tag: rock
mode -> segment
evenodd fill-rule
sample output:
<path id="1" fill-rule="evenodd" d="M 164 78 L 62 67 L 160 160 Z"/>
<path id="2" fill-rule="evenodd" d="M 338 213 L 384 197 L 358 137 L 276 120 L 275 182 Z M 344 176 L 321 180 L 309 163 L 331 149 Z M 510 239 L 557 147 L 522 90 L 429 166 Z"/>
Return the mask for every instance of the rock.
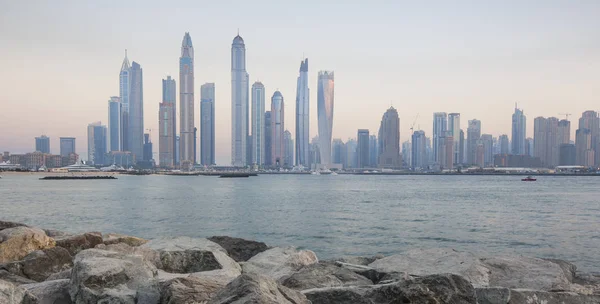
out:
<path id="1" fill-rule="evenodd" d="M 160 238 L 154 239 L 142 246 L 149 248 L 160 251 L 181 251 L 189 249 L 203 250 L 208 251 L 220 251 L 224 253 L 227 253 L 225 249 L 216 243 L 204 238 L 177 237 L 173 238 Z"/>
<path id="2" fill-rule="evenodd" d="M 107 234 L 103 235 L 103 244 L 108 245 L 120 243 L 124 243 L 130 246 L 135 247 L 140 246 L 148 242 L 148 240 L 132 236 L 125 235 L 112 233 Z"/>
<path id="3" fill-rule="evenodd" d="M 205 278 L 191 277 L 185 277 L 183 278 L 177 278 L 169 280 L 160 284 L 161 294 L 160 304 L 189 304 L 204 303 L 216 295 L 218 291 L 226 285 Z"/>
<path id="4" fill-rule="evenodd" d="M 577 273 L 573 280 L 574 284 L 571 287 L 572 291 L 575 291 L 579 293 L 600 295 L 600 273 Z"/>
<path id="5" fill-rule="evenodd" d="M 549 292 L 529 290 L 519 289 L 512 289 L 510 295 L 510 301 L 507 303 L 526 304 L 596 304 L 600 303 L 600 296 L 596 295 L 584 295 L 568 292 Z"/>
<path id="6" fill-rule="evenodd" d="M 350 270 L 335 265 L 331 263 L 321 262 L 305 266 L 301 269 L 282 282 L 282 285 L 295 290 L 303 290 L 317 288 L 343 286 L 350 286 L 373 285 L 372 281 Z"/>
<path id="7" fill-rule="evenodd" d="M 510 300 L 511 296 L 511 290 L 507 288 L 501 287 L 481 287 L 476 289 L 476 295 L 478 304 L 508 304 Z"/>
<path id="8" fill-rule="evenodd" d="M 14 274 L 7 271 L 3 269 L 0 269 L 0 280 L 6 281 L 15 285 L 21 285 L 26 284 L 35 283 L 37 282 Z"/>
<path id="9" fill-rule="evenodd" d="M 338 261 L 334 264 L 345 269 L 347 269 L 357 274 L 367 278 L 375 284 L 379 284 L 382 280 L 391 280 L 394 278 L 390 274 L 383 272 L 378 271 L 370 267 L 362 265 L 351 264 Z M 404 278 L 404 274 L 402 272 L 401 277 Z"/>
<path id="10" fill-rule="evenodd" d="M 489 287 L 496 287 L 517 288 L 547 291 L 569 291 L 573 276 L 571 270 L 566 264 L 560 265 L 552 261 L 542 259 L 519 256 L 506 256 L 481 259 L 490 272 L 489 277 Z M 566 266 L 567 272 L 562 268 Z"/>
<path id="11" fill-rule="evenodd" d="M 241 262 L 249 260 L 252 257 L 256 255 L 269 249 L 269 248 L 265 243 L 237 238 L 230 237 L 226 236 L 214 236 L 207 239 L 218 244 L 226 250 L 228 255 L 237 262 Z"/>
<path id="12" fill-rule="evenodd" d="M 51 275 L 72 267 L 72 257 L 66 249 L 59 247 L 55 247 L 46 249 L 33 251 L 26 256 L 23 260 L 6 264 L 1 267 L 14 274 L 40 282 L 46 280 Z"/>
<path id="13" fill-rule="evenodd" d="M 395 272 L 400 273 L 405 272 L 411 275 L 422 276 L 443 273 L 451 273 L 463 276 L 475 286 L 488 286 L 489 282 L 489 269 L 473 254 L 466 252 L 461 252 L 451 249 L 442 248 L 444 249 L 420 249 L 410 250 L 399 254 L 386 257 L 369 264 L 369 266 L 381 272 L 391 273 Z"/>
<path id="14" fill-rule="evenodd" d="M 57 280 L 66 279 L 70 279 L 71 277 L 71 273 L 72 269 L 70 268 L 53 274 L 49 276 L 46 280 L 46 281 Z"/>
<path id="15" fill-rule="evenodd" d="M 57 230 L 51 229 L 44 229 L 44 232 L 50 237 L 54 238 L 58 238 L 65 237 L 73 235 L 72 234 L 65 232 Z"/>
<path id="16" fill-rule="evenodd" d="M 5 263 L 19 260 L 23 258 L 32 251 L 54 247 L 55 243 L 53 239 L 47 236 L 43 230 L 24 226 L 19 226 L 11 228 L 7 228 L 0 231 L 0 263 Z"/>
<path id="17" fill-rule="evenodd" d="M 460 276 L 453 274 L 438 274 L 425 276 L 420 278 L 401 281 L 389 284 L 366 286 L 338 287 L 328 288 L 312 289 L 303 291 L 304 295 L 314 304 L 331 304 L 346 303 L 369 304 L 406 303 L 434 303 L 473 304 L 477 303 L 475 291 L 472 285 L 465 279 Z"/>
<path id="18" fill-rule="evenodd" d="M 293 247 L 279 248 L 281 247 L 276 247 L 258 254 L 243 264 L 242 268 L 244 273 L 258 273 L 269 277 L 278 281 L 284 280 L 303 267 L 318 262 L 318 260 L 314 252 L 307 250 L 297 250 Z"/>
<path id="19" fill-rule="evenodd" d="M 100 244 L 94 248 L 105 250 L 117 252 L 132 255 L 139 255 L 143 257 L 143 258 L 151 263 L 155 266 L 160 269 L 162 268 L 162 264 L 160 260 L 160 254 L 158 251 L 145 247 L 133 247 L 125 243 L 118 243 L 114 244 L 108 244 L 110 245 Z"/>
<path id="20" fill-rule="evenodd" d="M 83 250 L 93 248 L 97 245 L 103 243 L 102 234 L 99 232 L 89 232 L 83 234 L 68 236 L 60 238 L 56 238 L 56 246 L 62 247 L 68 250 L 71 255 L 74 256 L 79 252 Z"/>
<path id="21" fill-rule="evenodd" d="M 377 255 L 369 257 L 359 256 L 354 256 L 337 258 L 331 259 L 328 261 L 335 262 L 339 262 L 349 264 L 366 266 L 376 261 L 377 260 L 384 258 L 384 256 L 382 255 Z"/>
<path id="22" fill-rule="evenodd" d="M 36 297 L 32 294 L 28 292 L 24 287 L 18 286 L 6 281 L 0 280 L 0 304 L 37 304 L 38 302 Z"/>
<path id="23" fill-rule="evenodd" d="M 242 275 L 230 283 L 224 288 L 212 299 L 207 303 L 212 304 L 242 304 L 246 303 L 277 304 L 309 304 L 310 302 L 301 293 L 280 285 L 270 278 L 256 273 L 249 273 Z"/>
<path id="24" fill-rule="evenodd" d="M 80 252 L 75 258 L 70 281 L 70 292 L 71 298 L 76 304 L 91 303 L 138 303 L 151 304 L 158 303 L 160 296 L 156 268 L 150 263 L 144 260 L 141 256 L 125 254 L 97 249 L 88 249 Z"/>
<path id="25" fill-rule="evenodd" d="M 69 279 L 65 279 L 61 280 L 57 280 L 31 284 L 23 285 L 21 286 L 37 297 L 39 304 L 69 304 L 73 303 L 71 300 L 69 292 Z"/>
<path id="26" fill-rule="evenodd" d="M 21 223 L 6 221 L 0 221 L 0 231 L 5 229 L 17 227 L 21 226 L 28 227 L 27 225 Z"/>

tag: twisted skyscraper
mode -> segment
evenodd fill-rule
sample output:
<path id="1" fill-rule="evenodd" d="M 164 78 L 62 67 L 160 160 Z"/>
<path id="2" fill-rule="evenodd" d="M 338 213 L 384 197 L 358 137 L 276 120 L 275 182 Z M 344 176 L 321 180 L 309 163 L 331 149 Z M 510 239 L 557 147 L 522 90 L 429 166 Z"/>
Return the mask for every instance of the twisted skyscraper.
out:
<path id="1" fill-rule="evenodd" d="M 233 40 L 231 52 L 231 79 L 232 91 L 232 141 L 231 154 L 232 160 L 231 162 L 233 166 L 246 166 L 247 154 L 248 120 L 248 76 L 245 65 L 245 47 L 244 40 L 238 34 Z"/>
<path id="2" fill-rule="evenodd" d="M 180 148 L 179 154 L 180 164 L 184 168 L 194 163 L 194 76 L 194 54 L 193 47 L 190 35 L 186 32 L 182 42 L 180 62 Z"/>
<path id="3" fill-rule="evenodd" d="M 296 165 L 302 165 L 308 167 L 309 143 L 309 99 L 308 76 L 308 59 L 301 62 L 299 76 L 297 80 L 296 111 Z"/>
<path id="4" fill-rule="evenodd" d="M 327 166 L 331 166 L 331 152 L 332 134 L 333 120 L 334 98 L 334 73 L 331 71 L 320 71 L 318 75 L 318 90 L 317 94 L 318 118 L 318 131 L 320 148 L 321 164 Z"/>

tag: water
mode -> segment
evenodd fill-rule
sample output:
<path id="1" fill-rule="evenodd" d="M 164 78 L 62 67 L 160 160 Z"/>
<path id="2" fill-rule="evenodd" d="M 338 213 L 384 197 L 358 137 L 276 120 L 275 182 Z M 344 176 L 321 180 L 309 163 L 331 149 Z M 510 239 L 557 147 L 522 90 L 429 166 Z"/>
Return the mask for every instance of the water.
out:
<path id="1" fill-rule="evenodd" d="M 494 176 L 361 176 L 264 175 L 245 179 L 220 179 L 215 177 L 121 176 L 116 180 L 41 181 L 38 174 L 10 174 L 0 179 L 0 219 L 23 222 L 36 226 L 76 232 L 94 231 L 126 233 L 147 238 L 182 235 L 196 237 L 227 235 L 263 241 L 270 245 L 293 245 L 314 250 L 321 259 L 347 255 L 391 254 L 413 248 L 447 247 L 481 253 L 500 254 L 511 253 L 564 259 L 574 262 L 583 271 L 600 271 L 600 177 L 540 177 L 537 182 L 521 182 L 520 177 Z"/>

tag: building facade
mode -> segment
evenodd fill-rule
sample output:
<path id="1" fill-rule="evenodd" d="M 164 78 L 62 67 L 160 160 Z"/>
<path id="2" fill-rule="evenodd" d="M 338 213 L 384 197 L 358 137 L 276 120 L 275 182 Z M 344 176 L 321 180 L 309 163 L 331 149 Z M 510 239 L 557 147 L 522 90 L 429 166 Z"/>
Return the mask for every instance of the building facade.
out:
<path id="1" fill-rule="evenodd" d="M 131 68 L 127 55 L 127 51 L 125 51 L 125 57 L 122 63 L 121 69 L 119 75 L 119 96 L 121 104 L 120 135 L 120 151 L 129 151 L 129 118 L 130 96 L 131 84 L 130 80 Z"/>
<path id="2" fill-rule="evenodd" d="M 310 110 L 308 80 L 308 59 L 304 59 L 301 63 L 300 67 L 299 76 L 297 80 L 296 109 L 296 145 L 295 149 L 296 153 L 296 165 L 302 165 L 308 168 L 309 142 L 309 128 L 310 120 L 309 118 Z"/>
<path id="3" fill-rule="evenodd" d="M 143 99 L 143 72 L 141 66 L 135 61 L 131 63 L 130 76 L 130 85 L 129 104 L 128 135 L 127 137 L 129 142 L 128 147 L 134 156 L 135 160 L 143 158 L 143 136 L 144 132 Z"/>
<path id="4" fill-rule="evenodd" d="M 402 162 L 400 152 L 400 128 L 399 126 L 400 122 L 398 113 L 395 108 L 391 107 L 384 114 L 381 121 L 378 138 L 379 138 L 379 167 L 384 168 L 399 168 L 402 166 Z"/>
<path id="5" fill-rule="evenodd" d="M 265 111 L 264 128 L 265 147 L 264 152 L 265 150 L 264 157 L 264 164 L 265 166 L 269 166 L 273 165 L 271 161 L 272 159 L 272 119 L 271 111 Z"/>
<path id="6" fill-rule="evenodd" d="M 180 118 L 179 163 L 182 168 L 187 168 L 194 163 L 194 129 L 195 125 L 194 96 L 194 50 L 190 34 L 186 32 L 182 41 L 179 71 L 180 93 Z"/>
<path id="7" fill-rule="evenodd" d="M 600 119 L 597 112 L 593 111 L 584 111 L 579 121 L 579 129 L 586 129 L 590 131 L 591 143 L 591 150 L 594 151 L 594 165 L 600 165 Z"/>
<path id="8" fill-rule="evenodd" d="M 426 141 L 425 131 L 419 130 L 413 132 L 411 145 L 412 150 L 411 157 L 411 165 L 412 170 L 419 171 L 427 168 L 427 164 Z"/>
<path id="9" fill-rule="evenodd" d="M 35 140 L 35 151 L 36 151 L 48 154 L 50 153 L 50 138 L 45 135 L 41 135 L 40 137 L 36 137 Z"/>
<path id="10" fill-rule="evenodd" d="M 170 121 L 173 125 L 171 129 L 173 146 L 171 149 L 171 153 L 172 157 L 176 157 L 174 152 L 176 149 L 175 144 L 176 144 L 174 139 L 177 135 L 177 109 L 176 104 L 177 106 L 176 99 L 176 81 L 169 76 L 167 76 L 166 79 L 162 79 L 162 102 L 171 103 L 172 111 Z M 173 161 L 173 165 L 178 162 L 178 158 L 177 160 Z"/>
<path id="11" fill-rule="evenodd" d="M 441 155 L 439 147 L 441 143 L 445 139 L 447 132 L 447 128 L 448 124 L 447 115 L 445 112 L 437 112 L 433 114 L 433 146 L 434 162 L 439 164 Z"/>
<path id="12" fill-rule="evenodd" d="M 175 104 L 172 102 L 162 102 L 159 106 L 159 163 L 160 167 L 169 168 L 173 168 L 175 165 L 175 151 L 176 147 L 175 142 L 175 132 L 173 132 L 174 125 L 172 121 L 174 117 L 173 113 L 175 110 Z"/>
<path id="13" fill-rule="evenodd" d="M 448 113 L 448 130 L 451 137 L 452 135 L 454 142 L 454 156 L 453 163 L 456 165 L 462 163 L 460 148 L 461 147 L 460 142 L 460 135 L 461 131 L 460 122 L 460 113 Z"/>
<path id="14" fill-rule="evenodd" d="M 72 153 L 76 153 L 76 138 L 74 137 L 60 137 L 60 156 L 63 157 L 67 157 Z"/>
<path id="15" fill-rule="evenodd" d="M 280 167 L 284 165 L 285 148 L 284 139 L 285 124 L 284 123 L 284 99 L 282 95 L 279 91 L 275 91 L 271 99 L 271 160 L 271 164 L 274 166 Z"/>
<path id="16" fill-rule="evenodd" d="M 252 86 L 251 92 L 252 108 L 251 106 L 252 112 L 252 164 L 260 165 L 264 165 L 265 151 L 265 130 L 264 128 L 265 124 L 264 120 L 265 116 L 265 86 L 260 82 L 255 82 Z"/>
<path id="17" fill-rule="evenodd" d="M 501 135 L 500 135 L 498 140 L 499 142 L 499 154 L 507 154 L 511 153 L 511 150 L 509 146 L 509 139 L 507 135 L 505 134 Z"/>
<path id="18" fill-rule="evenodd" d="M 333 123 L 334 99 L 334 72 L 328 71 L 320 71 L 318 74 L 317 101 L 318 129 L 320 156 L 321 165 L 330 166 L 331 164 L 331 147 Z"/>
<path id="19" fill-rule="evenodd" d="M 94 122 L 96 123 L 89 124 L 87 129 L 88 147 L 88 162 L 90 162 L 94 165 L 105 165 L 105 155 L 107 151 L 107 131 L 106 127 L 99 122 Z"/>
<path id="20" fill-rule="evenodd" d="M 526 148 L 525 144 L 526 136 L 526 117 L 524 114 L 522 109 L 518 109 L 515 105 L 515 110 L 512 116 L 512 142 L 511 153 L 515 155 L 525 155 Z"/>
<path id="21" fill-rule="evenodd" d="M 120 97 L 112 96 L 108 102 L 108 137 L 109 151 L 120 151 L 122 147 L 121 146 L 122 141 L 121 139 L 122 133 L 121 129 L 122 125 L 121 116 L 122 118 L 122 108 L 121 101 Z"/>
<path id="22" fill-rule="evenodd" d="M 474 120 L 469 120 L 468 124 L 467 133 L 467 163 L 470 165 L 474 164 L 478 164 L 477 160 L 478 154 L 477 155 L 478 150 L 477 150 L 481 135 L 481 121 L 476 119 L 472 119 Z M 482 151 L 483 153 L 483 146 Z M 480 162 L 483 163 L 483 161 Z"/>
<path id="23" fill-rule="evenodd" d="M 359 129 L 357 133 L 357 168 L 368 168 L 370 165 L 370 138 L 368 129 Z"/>
<path id="24" fill-rule="evenodd" d="M 233 166 L 246 166 L 248 157 L 247 148 L 247 140 L 249 135 L 248 124 L 249 104 L 248 100 L 249 78 L 246 68 L 245 52 L 246 53 L 244 40 L 238 34 L 233 40 L 231 51 L 231 91 L 232 113 L 231 162 Z"/>
<path id="25" fill-rule="evenodd" d="M 294 142 L 291 134 L 292 133 L 285 129 L 284 134 L 284 157 L 283 166 L 287 168 L 295 166 L 294 165 Z"/>
<path id="26" fill-rule="evenodd" d="M 215 159 L 215 83 L 206 83 L 201 86 L 200 99 L 200 164 L 207 166 L 214 165 L 216 164 Z"/>

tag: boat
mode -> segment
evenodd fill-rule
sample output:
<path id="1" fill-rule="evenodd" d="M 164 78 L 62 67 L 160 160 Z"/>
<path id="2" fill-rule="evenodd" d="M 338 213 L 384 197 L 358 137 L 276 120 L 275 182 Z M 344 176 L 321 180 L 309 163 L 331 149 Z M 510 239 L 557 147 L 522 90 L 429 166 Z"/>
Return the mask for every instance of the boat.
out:
<path id="1" fill-rule="evenodd" d="M 311 171 L 311 175 L 320 175 L 320 172 L 316 171 Z"/>
<path id="2" fill-rule="evenodd" d="M 256 175 L 258 174 L 254 173 L 235 172 L 231 173 L 224 173 L 219 176 L 221 178 L 246 178 L 252 176 L 258 176 Z"/>
<path id="3" fill-rule="evenodd" d="M 525 178 L 521 179 L 521 181 L 535 181 L 538 179 L 531 177 L 533 176 L 528 176 Z"/>

